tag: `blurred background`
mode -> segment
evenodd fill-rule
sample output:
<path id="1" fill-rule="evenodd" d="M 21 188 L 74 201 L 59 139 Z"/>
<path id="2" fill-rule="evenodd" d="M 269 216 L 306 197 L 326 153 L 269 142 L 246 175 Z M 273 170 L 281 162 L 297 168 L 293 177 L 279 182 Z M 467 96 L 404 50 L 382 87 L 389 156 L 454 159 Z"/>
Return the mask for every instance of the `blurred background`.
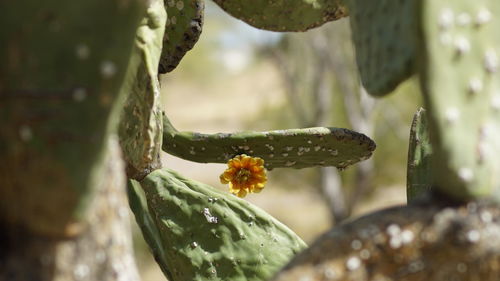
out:
<path id="1" fill-rule="evenodd" d="M 230 132 L 249 130 L 269 130 L 321 126 L 348 128 L 365 134 L 376 142 L 377 148 L 372 158 L 342 171 L 333 168 L 279 169 L 268 172 L 268 182 L 261 194 L 250 194 L 245 199 L 267 211 L 292 229 L 308 243 L 336 224 L 377 209 L 406 203 L 405 184 L 408 136 L 412 118 L 420 103 L 418 83 L 411 80 L 400 86 L 394 93 L 383 99 L 378 100 L 368 97 L 360 85 L 357 74 L 348 20 L 333 21 L 306 33 L 280 33 L 258 30 L 229 16 L 212 3 L 207 1 L 203 32 L 198 42 L 173 72 L 161 77 L 164 110 L 177 129 L 207 133 Z M 211 185 L 222 190 L 229 189 L 218 181 L 226 166 L 221 164 L 201 164 L 190 162 L 165 154 L 162 160 L 165 166 L 176 170 L 185 176 Z M 136 225 L 134 231 L 137 260 L 143 280 L 165 280 L 149 252 Z"/>

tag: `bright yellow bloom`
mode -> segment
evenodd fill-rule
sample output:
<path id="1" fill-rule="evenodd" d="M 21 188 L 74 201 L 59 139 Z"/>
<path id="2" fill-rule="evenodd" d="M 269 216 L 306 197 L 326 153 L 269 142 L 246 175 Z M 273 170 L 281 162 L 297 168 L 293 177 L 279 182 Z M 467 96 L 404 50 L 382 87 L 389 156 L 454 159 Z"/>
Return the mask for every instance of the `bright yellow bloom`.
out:
<path id="1" fill-rule="evenodd" d="M 253 157 L 242 154 L 233 158 L 228 161 L 228 167 L 220 177 L 221 183 L 225 184 L 229 183 L 230 192 L 240 197 L 245 197 L 249 193 L 258 193 L 263 189 L 267 179 L 266 172 L 264 166 L 264 160 L 258 157 Z"/>

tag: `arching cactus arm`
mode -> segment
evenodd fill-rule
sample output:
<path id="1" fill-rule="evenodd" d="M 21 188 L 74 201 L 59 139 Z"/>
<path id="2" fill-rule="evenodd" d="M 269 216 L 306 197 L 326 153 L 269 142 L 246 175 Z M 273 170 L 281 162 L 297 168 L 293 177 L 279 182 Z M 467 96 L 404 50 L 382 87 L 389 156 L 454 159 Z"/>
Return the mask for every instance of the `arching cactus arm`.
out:
<path id="1" fill-rule="evenodd" d="M 364 135 L 347 129 L 319 127 L 315 128 L 281 130 L 264 132 L 246 132 L 227 134 L 223 133 L 213 134 L 204 134 L 189 132 L 178 132 L 164 115 L 163 151 L 187 160 L 204 163 L 224 163 L 235 156 L 241 154 L 245 154 L 264 159 L 266 168 L 270 169 L 283 167 L 296 168 L 303 168 L 315 166 L 335 166 L 339 168 L 344 168 L 357 162 L 369 158 L 376 146 L 372 140 Z"/>
<path id="2" fill-rule="evenodd" d="M 179 63 L 186 53 L 193 48 L 199 37 L 202 31 L 203 22 L 204 0 L 163 0 L 168 17 L 165 28 L 165 33 L 163 39 L 163 47 L 161 54 L 160 62 L 158 71 L 160 74 L 169 72 L 176 68 Z"/>

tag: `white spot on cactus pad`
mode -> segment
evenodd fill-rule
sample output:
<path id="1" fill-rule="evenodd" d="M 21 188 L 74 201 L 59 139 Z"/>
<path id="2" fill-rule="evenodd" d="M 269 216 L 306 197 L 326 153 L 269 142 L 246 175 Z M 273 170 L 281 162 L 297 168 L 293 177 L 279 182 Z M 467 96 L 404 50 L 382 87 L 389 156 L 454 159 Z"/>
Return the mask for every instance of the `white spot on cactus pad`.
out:
<path id="1" fill-rule="evenodd" d="M 445 116 L 447 122 L 451 124 L 455 123 L 460 117 L 460 112 L 457 108 L 453 107 L 449 107 L 451 108 L 446 109 Z"/>
<path id="2" fill-rule="evenodd" d="M 454 22 L 454 14 L 452 10 L 448 8 L 443 10 L 442 10 L 439 16 L 439 26 L 443 29 L 447 29 L 453 26 Z"/>
<path id="3" fill-rule="evenodd" d="M 469 168 L 463 167 L 458 170 L 458 174 L 459 178 L 465 182 L 469 182 L 473 179 L 474 175 L 472 170 Z"/>
<path id="4" fill-rule="evenodd" d="M 481 220 L 486 223 L 490 223 L 492 221 L 493 217 L 491 213 L 487 211 L 483 211 L 480 215 Z"/>
<path id="5" fill-rule="evenodd" d="M 178 10 L 182 10 L 184 7 L 184 3 L 183 1 L 179 1 L 176 3 L 176 7 Z"/>
<path id="6" fill-rule="evenodd" d="M 295 165 L 296 163 L 296 161 L 287 161 L 285 164 L 285 166 L 289 167 Z"/>
<path id="7" fill-rule="evenodd" d="M 76 280 L 83 279 L 87 277 L 90 271 L 90 269 L 88 265 L 84 264 L 79 264 L 77 265 L 76 265 L 73 271 L 73 274 Z"/>
<path id="8" fill-rule="evenodd" d="M 174 16 L 173 15 L 170 19 L 170 23 L 173 25 L 177 24 L 176 23 L 176 17 Z"/>
<path id="9" fill-rule="evenodd" d="M 218 223 L 218 218 L 216 216 L 212 216 L 210 212 L 209 208 L 204 208 L 203 210 L 203 214 L 205 217 L 207 221 L 207 222 L 212 223 Z"/>
<path id="10" fill-rule="evenodd" d="M 492 17 L 492 16 L 491 12 L 487 9 L 485 8 L 481 8 L 478 12 L 476 16 L 476 24 L 478 25 L 482 25 L 491 21 Z"/>
<path id="11" fill-rule="evenodd" d="M 351 271 L 358 269 L 360 267 L 361 263 L 360 259 L 357 257 L 351 257 L 347 260 L 346 265 L 347 269 Z"/>
<path id="12" fill-rule="evenodd" d="M 109 61 L 103 61 L 101 64 L 100 69 L 101 75 L 105 78 L 110 78 L 114 76 L 116 74 L 117 70 L 116 66 L 113 62 Z"/>
<path id="13" fill-rule="evenodd" d="M 500 110 L 500 93 L 495 93 L 492 95 L 491 102 L 491 107 L 496 111 Z"/>
<path id="14" fill-rule="evenodd" d="M 361 249 L 362 245 L 361 241 L 356 239 L 352 241 L 351 244 L 351 248 L 355 250 L 357 250 Z"/>
<path id="15" fill-rule="evenodd" d="M 473 94 L 476 94 L 482 91 L 483 89 L 483 84 L 481 80 L 481 79 L 475 77 L 470 79 L 468 87 L 469 87 L 469 91 Z"/>
<path id="16" fill-rule="evenodd" d="M 87 93 L 86 89 L 82 88 L 76 88 L 73 92 L 73 99 L 78 102 L 80 102 L 86 99 L 87 95 Z"/>
<path id="17" fill-rule="evenodd" d="M 22 140 L 26 142 L 31 140 L 33 136 L 33 134 L 31 128 L 28 126 L 25 125 L 21 126 L 19 130 L 19 134 L 21 139 Z"/>
<path id="18" fill-rule="evenodd" d="M 490 49 L 486 51 L 484 57 L 484 66 L 487 71 L 491 73 L 493 73 L 497 71 L 498 69 L 499 62 L 497 54 L 494 49 Z"/>
<path id="19" fill-rule="evenodd" d="M 407 229 L 408 230 L 404 230 L 401 234 L 401 236 L 403 244 L 408 244 L 412 242 L 414 238 L 415 235 L 414 234 L 412 231 Z"/>
<path id="20" fill-rule="evenodd" d="M 80 44 L 78 45 L 77 45 L 75 50 L 76 54 L 76 55 L 79 59 L 83 60 L 87 59 L 90 55 L 90 48 L 85 44 Z"/>
<path id="21" fill-rule="evenodd" d="M 458 53 L 460 54 L 464 54 L 470 51 L 470 43 L 468 39 L 462 36 L 455 38 L 455 47 Z"/>
<path id="22" fill-rule="evenodd" d="M 475 230 L 470 230 L 466 235 L 468 241 L 472 243 L 478 242 L 480 238 L 480 235 L 479 231 Z"/>
<path id="23" fill-rule="evenodd" d="M 371 256 L 371 254 L 369 250 L 368 249 L 364 249 L 360 251 L 360 257 L 364 260 L 366 260 L 370 258 Z"/>
<path id="24" fill-rule="evenodd" d="M 338 275 L 335 269 L 329 267 L 325 269 L 323 273 L 325 278 L 328 280 L 338 279 Z"/>
<path id="25" fill-rule="evenodd" d="M 401 231 L 400 227 L 396 224 L 392 224 L 387 227 L 386 231 L 388 235 L 393 236 L 398 235 Z"/>

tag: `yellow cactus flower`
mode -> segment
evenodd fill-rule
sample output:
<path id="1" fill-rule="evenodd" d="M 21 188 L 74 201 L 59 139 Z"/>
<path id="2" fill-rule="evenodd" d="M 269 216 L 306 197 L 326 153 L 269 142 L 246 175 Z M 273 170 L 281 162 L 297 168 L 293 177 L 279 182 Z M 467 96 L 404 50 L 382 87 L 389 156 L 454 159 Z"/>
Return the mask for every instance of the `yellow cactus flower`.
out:
<path id="1" fill-rule="evenodd" d="M 258 193 L 263 189 L 267 179 L 266 172 L 264 166 L 264 160 L 258 157 L 253 157 L 242 154 L 233 158 L 228 161 L 228 168 L 221 174 L 220 179 L 221 183 L 229 185 L 230 192 L 240 197 L 244 197 L 249 193 Z"/>

